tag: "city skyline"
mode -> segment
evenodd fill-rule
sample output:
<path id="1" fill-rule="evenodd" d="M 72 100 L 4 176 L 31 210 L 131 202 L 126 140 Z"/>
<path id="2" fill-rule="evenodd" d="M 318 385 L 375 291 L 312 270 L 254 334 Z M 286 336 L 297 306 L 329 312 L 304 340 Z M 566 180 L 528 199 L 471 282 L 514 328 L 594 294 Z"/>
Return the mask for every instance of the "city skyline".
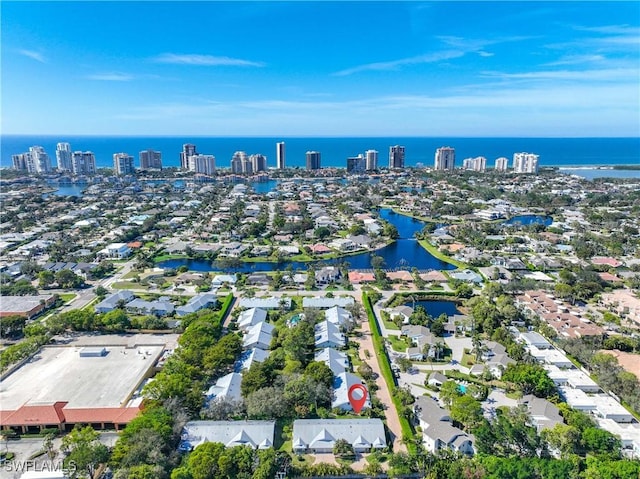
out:
<path id="1" fill-rule="evenodd" d="M 636 2 L 158 2 L 10 2 L 2 2 L 2 121 L 4 134 L 328 136 L 409 136 L 634 137 L 640 134 L 640 94 L 637 87 L 640 76 L 640 5 Z M 197 18 L 193 29 L 174 28 L 177 18 Z M 238 29 L 255 33 L 239 42 Z"/>

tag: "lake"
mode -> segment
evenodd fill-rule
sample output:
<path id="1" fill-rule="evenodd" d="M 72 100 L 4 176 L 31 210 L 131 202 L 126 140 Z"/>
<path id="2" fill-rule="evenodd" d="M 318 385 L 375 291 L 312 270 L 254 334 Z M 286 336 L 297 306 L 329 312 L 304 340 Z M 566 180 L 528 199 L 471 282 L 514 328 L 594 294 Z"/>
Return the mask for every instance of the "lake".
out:
<path id="1" fill-rule="evenodd" d="M 380 256 L 384 259 L 383 269 L 410 269 L 415 267 L 421 270 L 448 270 L 455 269 L 455 266 L 434 257 L 420 245 L 413 235 L 424 227 L 424 222 L 413 218 L 398 214 L 388 209 L 381 209 L 380 214 L 381 218 L 387 220 L 397 228 L 400 238 L 392 244 L 373 252 L 366 252 L 333 260 L 306 262 L 285 261 L 280 263 L 262 262 L 244 263 L 238 267 L 228 268 L 221 268 L 206 260 L 196 260 L 178 259 L 163 261 L 157 265 L 163 268 L 177 269 L 185 264 L 192 271 L 219 271 L 245 273 L 283 270 L 290 266 L 295 270 L 306 270 L 311 263 L 317 268 L 323 265 L 333 265 L 341 263 L 347 263 L 350 269 L 371 269 L 371 259 L 374 254 Z"/>
<path id="2" fill-rule="evenodd" d="M 462 313 L 457 307 L 457 303 L 453 301 L 441 300 L 421 300 L 415 302 L 415 306 L 422 306 L 433 319 L 438 318 L 441 314 L 445 314 L 448 316 L 461 315 Z M 409 301 L 404 304 L 411 307 L 412 307 L 414 302 Z"/>
<path id="3" fill-rule="evenodd" d="M 519 215 L 511 218 L 502 224 L 509 226 L 520 225 L 525 226 L 533 224 L 542 224 L 548 226 L 552 224 L 553 218 L 549 216 L 539 215 Z"/>

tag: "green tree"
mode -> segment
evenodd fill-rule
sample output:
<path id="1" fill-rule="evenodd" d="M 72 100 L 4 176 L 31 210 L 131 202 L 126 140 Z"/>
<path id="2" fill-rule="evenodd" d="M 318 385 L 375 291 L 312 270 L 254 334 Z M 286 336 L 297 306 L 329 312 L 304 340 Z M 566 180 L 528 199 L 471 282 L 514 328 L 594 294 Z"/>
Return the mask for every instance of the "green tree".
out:
<path id="1" fill-rule="evenodd" d="M 55 282 L 55 277 L 54 273 L 48 270 L 43 270 L 38 273 L 38 275 L 39 287 L 43 288 L 47 288 L 48 287 Z"/>
<path id="2" fill-rule="evenodd" d="M 94 479 L 99 465 L 106 462 L 109 457 L 109 452 L 107 447 L 99 441 L 99 433 L 89 426 L 83 427 L 76 425 L 72 431 L 63 438 L 61 448 L 67 455 L 64 461 L 65 466 L 68 467 L 73 464 L 75 469 L 71 477 L 79 477 L 83 473 L 88 474 L 91 479 Z"/>
<path id="3" fill-rule="evenodd" d="M 463 395 L 454 399 L 450 409 L 451 419 L 460 423 L 463 425 L 466 431 L 470 431 L 479 425 L 482 419 L 482 408 L 479 401 L 468 395 Z"/>
<path id="4" fill-rule="evenodd" d="M 84 285 L 84 281 L 81 276 L 76 275 L 73 271 L 67 269 L 63 269 L 55 273 L 55 279 L 58 284 L 61 288 L 79 288 Z"/>

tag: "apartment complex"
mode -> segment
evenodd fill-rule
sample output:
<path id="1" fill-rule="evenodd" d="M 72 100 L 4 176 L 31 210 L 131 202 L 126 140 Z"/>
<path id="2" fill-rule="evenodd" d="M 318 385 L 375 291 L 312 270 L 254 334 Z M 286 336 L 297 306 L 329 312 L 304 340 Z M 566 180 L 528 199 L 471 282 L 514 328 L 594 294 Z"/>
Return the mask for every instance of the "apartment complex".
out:
<path id="1" fill-rule="evenodd" d="M 69 143 L 65 142 L 57 143 L 56 150 L 57 169 L 60 171 L 64 171 L 68 172 L 72 171 L 72 156 L 71 147 Z"/>

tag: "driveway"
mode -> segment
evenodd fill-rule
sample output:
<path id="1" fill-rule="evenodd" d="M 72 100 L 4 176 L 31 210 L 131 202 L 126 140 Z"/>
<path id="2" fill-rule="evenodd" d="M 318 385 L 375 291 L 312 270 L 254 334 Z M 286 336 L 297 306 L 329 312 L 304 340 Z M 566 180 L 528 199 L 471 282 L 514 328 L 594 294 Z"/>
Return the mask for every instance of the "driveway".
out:
<path id="1" fill-rule="evenodd" d="M 468 337 L 460 337 L 448 336 L 444 338 L 444 339 L 449 348 L 452 350 L 452 359 L 460 363 L 462 360 L 464 349 L 472 349 L 472 339 Z"/>

